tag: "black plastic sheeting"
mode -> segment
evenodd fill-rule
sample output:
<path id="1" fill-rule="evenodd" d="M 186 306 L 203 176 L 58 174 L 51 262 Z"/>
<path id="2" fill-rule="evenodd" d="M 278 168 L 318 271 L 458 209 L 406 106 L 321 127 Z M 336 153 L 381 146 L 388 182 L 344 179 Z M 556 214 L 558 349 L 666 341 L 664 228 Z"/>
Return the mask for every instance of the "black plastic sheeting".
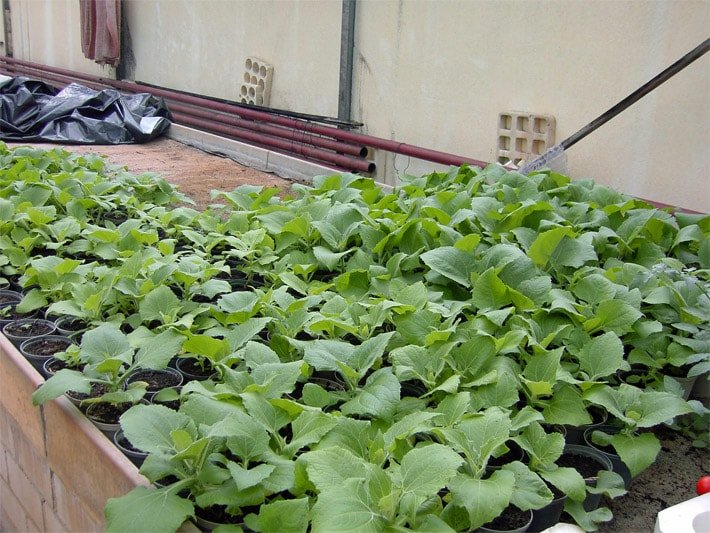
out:
<path id="1" fill-rule="evenodd" d="M 70 84 L 60 91 L 44 82 L 23 77 L 0 76 L 0 140 L 13 141 L 40 141 L 85 144 L 121 144 L 146 142 L 163 134 L 170 127 L 170 113 L 163 99 L 146 93 L 133 94 L 121 93 L 114 89 L 94 90 L 75 83 Z"/>

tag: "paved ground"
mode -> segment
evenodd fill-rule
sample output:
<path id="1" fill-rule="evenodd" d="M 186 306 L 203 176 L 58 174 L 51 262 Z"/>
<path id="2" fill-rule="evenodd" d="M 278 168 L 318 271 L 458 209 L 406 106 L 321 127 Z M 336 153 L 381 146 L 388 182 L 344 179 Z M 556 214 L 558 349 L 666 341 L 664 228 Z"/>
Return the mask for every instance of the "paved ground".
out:
<path id="1" fill-rule="evenodd" d="M 139 145 L 97 146 L 64 146 L 68 150 L 84 153 L 88 152 L 106 154 L 111 162 L 125 166 L 134 173 L 155 172 L 161 175 L 195 200 L 199 207 L 205 207 L 210 201 L 209 192 L 214 189 L 231 190 L 241 184 L 259 184 L 282 187 L 286 191 L 290 186 L 290 182 L 272 175 L 243 166 L 229 159 L 205 153 L 166 138 L 161 138 L 150 143 Z M 695 496 L 695 482 L 702 475 L 710 475 L 710 453 L 692 448 L 688 439 L 664 430 L 658 432 L 663 442 L 663 449 L 654 465 L 634 480 L 627 495 L 610 503 L 615 519 L 601 528 L 602 532 L 653 532 L 656 515 L 662 509 L 679 503 Z M 53 147 L 57 145 L 41 145 L 45 147 Z"/>

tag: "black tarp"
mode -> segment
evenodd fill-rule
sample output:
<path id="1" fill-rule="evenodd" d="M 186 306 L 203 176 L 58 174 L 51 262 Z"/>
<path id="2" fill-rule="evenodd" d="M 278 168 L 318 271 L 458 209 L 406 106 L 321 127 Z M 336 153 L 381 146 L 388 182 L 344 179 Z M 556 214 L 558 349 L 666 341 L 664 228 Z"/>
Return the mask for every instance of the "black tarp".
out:
<path id="1" fill-rule="evenodd" d="M 23 77 L 8 77 L 0 75 L 0 140 L 11 141 L 40 141 L 85 144 L 121 144 L 146 142 L 164 133 L 170 125 L 170 114 L 163 100 L 147 93 L 129 94 L 112 89 L 97 91 L 75 83 L 70 84 L 60 91 L 44 82 Z"/>

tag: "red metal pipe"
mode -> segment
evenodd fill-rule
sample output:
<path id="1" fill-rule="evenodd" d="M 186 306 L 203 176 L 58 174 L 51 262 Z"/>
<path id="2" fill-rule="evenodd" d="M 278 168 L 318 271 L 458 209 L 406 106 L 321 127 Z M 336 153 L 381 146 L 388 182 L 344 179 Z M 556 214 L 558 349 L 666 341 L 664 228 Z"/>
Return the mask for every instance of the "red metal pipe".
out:
<path id="1" fill-rule="evenodd" d="M 176 121 L 194 125 L 210 131 L 214 131 L 244 140 L 279 149 L 291 155 L 304 156 L 311 160 L 324 161 L 335 164 L 339 170 L 373 172 L 375 168 L 374 163 L 361 159 L 344 156 L 340 157 L 337 153 L 326 152 L 310 147 L 299 141 L 297 137 L 304 137 L 303 133 L 283 129 L 275 126 L 257 125 L 274 130 L 284 131 L 291 134 L 294 139 L 289 141 L 287 136 L 278 139 L 262 130 L 263 134 L 250 133 L 248 129 L 236 127 L 228 130 L 221 128 L 209 121 L 218 120 L 228 125 L 250 122 L 237 118 L 224 115 L 216 116 L 215 113 L 188 106 L 177 104 L 185 113 L 172 113 Z M 14 73 L 28 75 L 64 86 L 76 80 L 63 75 L 43 72 L 29 67 L 11 68 L 6 65 L 4 70 Z M 325 148 L 341 151 L 344 149 L 359 156 L 365 148 L 343 143 L 330 139 L 322 139 Z M 85 80 L 81 80 L 88 86 L 98 89 L 106 89 L 107 85 Z M 191 120 L 191 117 L 204 117 L 207 121 Z M 311 139 L 321 139 L 310 135 L 304 134 Z"/>
<path id="2" fill-rule="evenodd" d="M 224 124 L 216 123 L 210 120 L 205 120 L 177 112 L 173 112 L 173 117 L 176 122 L 201 128 L 208 131 L 217 132 L 235 138 L 249 141 L 279 149 L 291 154 L 303 155 L 311 159 L 329 162 L 348 169 L 371 173 L 376 169 L 375 164 L 366 160 L 345 155 L 338 154 L 315 148 L 302 144 L 297 144 L 287 140 Z"/>
<path id="3" fill-rule="evenodd" d="M 242 119 L 222 113 L 218 113 L 191 106 L 168 101 L 169 109 L 180 113 L 210 120 L 215 120 L 225 124 L 255 131 L 289 140 L 294 142 L 294 148 L 288 151 L 297 154 L 301 152 L 296 148 L 301 144 L 306 144 L 358 157 L 365 157 L 367 153 L 367 147 L 345 143 L 328 138 L 316 136 L 300 131 L 255 122 Z M 29 67 L 20 67 L 20 68 L 5 66 L 6 71 L 30 76 L 64 86 L 75 81 L 67 76 L 40 71 Z M 110 86 L 90 81 L 81 80 L 88 86 L 95 89 L 102 89 Z"/>
<path id="4" fill-rule="evenodd" d="M 210 120 L 214 120 L 226 124 L 293 141 L 299 144 L 311 145 L 358 157 L 365 157 L 367 153 L 367 148 L 361 145 L 356 145 L 309 134 L 305 132 L 247 120 L 223 113 L 207 110 L 190 105 L 181 104 L 168 99 L 168 107 L 172 111 Z"/>
<path id="5" fill-rule="evenodd" d="M 132 92 L 145 92 L 184 103 L 204 107 L 218 111 L 238 115 L 244 118 L 274 123 L 283 126 L 301 130 L 355 144 L 359 144 L 446 165 L 454 165 L 469 164 L 479 166 L 486 166 L 487 162 L 390 140 L 347 131 L 332 127 L 276 115 L 243 106 L 232 105 L 131 82 L 102 78 L 55 67 L 51 67 L 13 58 L 1 57 L 0 61 L 8 63 L 32 67 L 95 82 L 108 84 L 116 88 Z"/>

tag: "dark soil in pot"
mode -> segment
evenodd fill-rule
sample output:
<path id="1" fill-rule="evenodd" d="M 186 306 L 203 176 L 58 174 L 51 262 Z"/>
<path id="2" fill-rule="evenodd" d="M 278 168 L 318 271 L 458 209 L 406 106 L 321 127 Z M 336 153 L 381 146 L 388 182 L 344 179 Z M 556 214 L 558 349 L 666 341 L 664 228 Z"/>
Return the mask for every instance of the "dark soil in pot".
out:
<path id="1" fill-rule="evenodd" d="M 105 384 L 97 383 L 92 383 L 90 393 L 82 393 L 74 391 L 67 391 L 65 394 L 74 404 L 80 407 L 81 402 L 89 398 L 95 398 L 99 397 L 108 392 L 109 392 L 108 388 Z"/>
<path id="2" fill-rule="evenodd" d="M 2 289 L 0 292 L 0 306 L 7 304 L 20 302 L 22 298 L 22 293 L 6 289 Z"/>
<path id="3" fill-rule="evenodd" d="M 532 518 L 532 514 L 531 511 L 522 511 L 510 504 L 499 516 L 481 527 L 482 530 L 495 531 L 525 531 Z"/>
<path id="4" fill-rule="evenodd" d="M 605 469 L 598 461 L 592 458 L 573 453 L 563 453 L 556 462 L 557 465 L 561 467 L 568 467 L 573 468 L 578 471 L 585 480 L 597 477 L 599 471 Z"/>
<path id="5" fill-rule="evenodd" d="M 90 415 L 86 414 L 93 420 L 105 424 L 117 424 L 121 415 L 135 404 L 129 402 L 117 404 L 113 404 L 106 402 L 99 402 L 91 405 Z"/>
<path id="6" fill-rule="evenodd" d="M 189 380 L 195 380 L 202 381 L 207 379 L 212 376 L 215 372 L 208 360 L 201 364 L 199 360 L 195 358 L 179 358 L 176 363 L 175 366 L 182 375 Z"/>
<path id="7" fill-rule="evenodd" d="M 118 430 L 113 437 L 114 442 L 121 452 L 128 457 L 133 464 L 140 468 L 148 454 L 134 447 L 124 435 L 122 430 Z"/>
<path id="8" fill-rule="evenodd" d="M 242 525 L 243 532 L 253 531 L 243 526 L 243 516 L 252 512 L 258 513 L 258 507 L 246 507 L 242 509 L 242 515 L 236 516 L 226 512 L 226 506 L 222 505 L 214 505 L 206 508 L 196 508 L 196 516 L 199 520 L 209 522 L 205 524 L 198 524 L 209 530 L 213 529 L 216 525 L 227 524 Z"/>
<path id="9" fill-rule="evenodd" d="M 23 320 L 19 320 L 8 323 L 2 330 L 5 335 L 12 340 L 14 339 L 25 339 L 37 337 L 50 334 L 56 329 L 53 323 L 49 321 L 41 319 L 25 319 Z"/>
<path id="10" fill-rule="evenodd" d="M 72 344 L 71 340 L 64 337 L 52 335 L 50 336 L 25 341 L 22 345 L 22 351 L 29 355 L 39 357 L 49 357 L 60 351 L 64 351 Z"/>
<path id="11" fill-rule="evenodd" d="M 55 322 L 58 330 L 62 333 L 66 335 L 74 334 L 80 332 L 84 331 L 89 328 L 89 323 L 80 318 L 68 316 L 64 316 L 59 318 Z"/>
<path id="12" fill-rule="evenodd" d="M 35 318 L 38 314 L 37 312 L 33 312 L 25 314 L 17 312 L 16 308 L 17 302 L 15 301 L 10 303 L 0 304 L 0 327 L 5 325 L 10 322 L 21 319 L 26 318 Z"/>
<path id="13" fill-rule="evenodd" d="M 147 383 L 147 392 L 155 392 L 162 389 L 170 387 L 179 386 L 182 382 L 182 377 L 180 373 L 173 369 L 166 368 L 165 370 L 144 369 L 133 372 L 126 382 L 130 383 L 138 381 L 142 381 Z"/>
<path id="14" fill-rule="evenodd" d="M 67 365 L 66 361 L 61 360 L 54 357 L 50 357 L 43 365 L 44 374 L 47 376 L 53 375 L 60 370 L 67 368 L 78 371 L 82 371 L 86 364 L 82 364 L 77 367 L 71 367 Z"/>

